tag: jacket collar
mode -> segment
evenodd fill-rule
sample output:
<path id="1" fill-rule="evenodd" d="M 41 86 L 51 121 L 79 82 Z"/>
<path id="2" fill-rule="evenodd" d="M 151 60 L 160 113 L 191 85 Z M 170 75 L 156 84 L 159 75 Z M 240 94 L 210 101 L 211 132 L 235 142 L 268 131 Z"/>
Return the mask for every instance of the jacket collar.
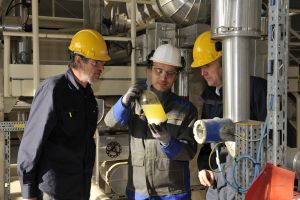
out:
<path id="1" fill-rule="evenodd" d="M 156 90 L 152 85 L 151 87 L 151 91 L 153 91 L 157 96 L 162 104 L 166 103 L 172 93 L 171 90 L 170 90 L 163 92 Z"/>
<path id="2" fill-rule="evenodd" d="M 222 102 L 223 100 L 223 92 L 221 87 L 219 90 L 220 95 L 217 95 L 216 92 L 216 87 L 214 87 L 206 86 L 206 87 L 203 92 L 201 96 L 201 98 L 205 101 L 211 100 L 218 101 Z"/>
<path id="3" fill-rule="evenodd" d="M 68 85 L 70 89 L 79 91 L 80 92 L 87 94 L 91 94 L 92 92 L 91 85 L 88 83 L 86 88 L 85 88 L 80 84 L 77 82 L 74 74 L 71 68 L 70 68 L 66 71 L 65 76 L 69 83 Z"/>

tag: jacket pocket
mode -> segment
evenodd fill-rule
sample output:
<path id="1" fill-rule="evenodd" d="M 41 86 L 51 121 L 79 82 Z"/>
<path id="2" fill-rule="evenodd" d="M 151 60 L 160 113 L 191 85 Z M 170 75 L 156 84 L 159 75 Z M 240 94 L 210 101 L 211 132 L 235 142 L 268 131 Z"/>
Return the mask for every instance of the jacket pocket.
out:
<path id="1" fill-rule="evenodd" d="M 185 191 L 184 182 L 184 177 L 185 179 L 184 172 L 184 167 L 182 162 L 178 161 L 173 161 L 166 159 L 161 159 L 157 160 L 156 165 L 157 170 L 155 170 L 154 177 L 153 177 L 155 188 L 157 188 L 157 192 L 161 194 L 167 194 L 165 193 L 171 194 L 182 193 Z"/>
<path id="2" fill-rule="evenodd" d="M 131 158 L 131 162 L 132 166 L 139 167 L 145 166 L 144 165 L 144 157 L 140 156 L 132 156 Z"/>
<path id="3" fill-rule="evenodd" d="M 80 114 L 78 110 L 72 109 L 67 109 L 69 110 L 64 110 L 62 113 L 62 128 L 67 135 L 71 135 L 82 132 L 81 131 L 80 128 L 80 124 L 83 123 L 80 119 Z"/>

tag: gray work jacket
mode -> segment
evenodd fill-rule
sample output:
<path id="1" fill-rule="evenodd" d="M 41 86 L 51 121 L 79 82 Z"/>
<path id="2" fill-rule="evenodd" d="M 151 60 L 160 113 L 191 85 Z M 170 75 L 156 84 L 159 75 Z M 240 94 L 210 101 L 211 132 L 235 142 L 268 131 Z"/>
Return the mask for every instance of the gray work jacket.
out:
<path id="1" fill-rule="evenodd" d="M 190 182 L 188 161 L 194 157 L 197 147 L 193 137 L 192 128 L 197 116 L 197 110 L 191 103 L 170 92 L 161 93 L 152 89 L 158 96 L 167 115 L 167 128 L 171 136 L 171 140 L 168 146 L 161 145 L 159 141 L 154 138 L 149 130 L 147 120 L 138 102 L 133 103 L 127 109 L 121 102 L 122 96 L 107 114 L 105 118 L 105 123 L 111 127 L 122 125 L 127 125 L 129 129 L 130 138 L 129 172 L 128 176 L 127 195 L 134 199 L 143 199 L 150 196 L 159 196 L 170 195 L 169 198 L 184 199 L 189 199 L 190 195 Z M 179 194 L 183 194 L 183 198 L 179 198 Z"/>

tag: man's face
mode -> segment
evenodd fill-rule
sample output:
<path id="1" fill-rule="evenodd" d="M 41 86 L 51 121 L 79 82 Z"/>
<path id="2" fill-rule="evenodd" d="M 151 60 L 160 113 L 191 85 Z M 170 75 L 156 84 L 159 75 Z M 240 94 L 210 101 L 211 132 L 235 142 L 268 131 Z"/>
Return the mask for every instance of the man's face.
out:
<path id="1" fill-rule="evenodd" d="M 207 82 L 208 86 L 217 87 L 221 87 L 222 85 L 222 69 L 221 64 L 219 60 L 217 60 L 199 68 L 201 70 L 201 74 Z"/>
<path id="2" fill-rule="evenodd" d="M 160 63 L 154 62 L 152 68 L 148 70 L 151 77 L 151 81 L 154 88 L 159 91 L 164 92 L 169 90 L 172 88 L 173 84 L 175 81 L 176 80 L 178 71 L 176 66 L 169 65 Z"/>
<path id="3" fill-rule="evenodd" d="M 83 77 L 84 81 L 85 81 L 91 84 L 95 82 L 100 79 L 100 76 L 104 69 L 104 66 L 105 62 L 101 61 L 97 61 L 92 59 L 88 59 L 88 60 L 86 63 L 85 61 L 82 70 L 83 68 Z"/>

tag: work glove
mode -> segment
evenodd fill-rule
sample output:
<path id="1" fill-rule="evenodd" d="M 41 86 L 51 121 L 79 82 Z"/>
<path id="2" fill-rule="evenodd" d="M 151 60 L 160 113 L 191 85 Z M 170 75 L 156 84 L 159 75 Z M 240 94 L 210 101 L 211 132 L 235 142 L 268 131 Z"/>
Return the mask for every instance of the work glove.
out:
<path id="1" fill-rule="evenodd" d="M 131 85 L 131 86 L 125 94 L 122 99 L 122 103 L 127 107 L 131 104 L 130 103 L 134 101 L 134 100 L 139 98 L 143 91 L 144 90 L 147 88 L 147 85 L 145 81 L 139 81 Z"/>
<path id="2" fill-rule="evenodd" d="M 148 124 L 148 126 L 151 132 L 153 137 L 158 140 L 159 140 L 162 145 L 167 146 L 169 144 L 171 137 L 167 130 L 166 124 L 168 124 L 165 122 L 163 122 L 159 124 L 158 125 L 153 123 L 152 124 Z"/>

